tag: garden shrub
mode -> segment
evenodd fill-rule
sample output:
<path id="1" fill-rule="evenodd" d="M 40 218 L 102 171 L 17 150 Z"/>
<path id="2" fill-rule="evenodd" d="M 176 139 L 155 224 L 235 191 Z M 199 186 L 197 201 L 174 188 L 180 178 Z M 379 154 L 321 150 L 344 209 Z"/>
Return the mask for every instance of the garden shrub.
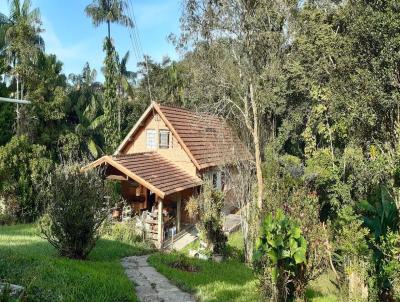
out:
<path id="1" fill-rule="evenodd" d="M 169 263 L 169 266 L 173 268 L 181 270 L 187 272 L 192 272 L 192 273 L 201 271 L 200 270 L 200 267 L 197 265 L 193 263 L 192 259 L 188 258 L 188 257 L 181 253 L 179 253 L 177 259 L 174 261 Z"/>
<path id="2" fill-rule="evenodd" d="M 0 213 L 0 225 L 10 225 L 15 223 L 16 221 L 15 217 L 9 214 L 5 213 Z"/>
<path id="3" fill-rule="evenodd" d="M 282 210 L 278 210 L 274 217 L 271 213 L 267 215 L 262 225 L 254 256 L 254 267 L 259 276 L 262 295 L 272 301 L 289 301 L 298 298 L 303 298 L 305 287 L 301 281 L 306 262 L 307 243 L 298 224 L 291 218 L 284 214 Z"/>
<path id="4" fill-rule="evenodd" d="M 101 235 L 111 239 L 123 242 L 128 244 L 132 244 L 143 241 L 143 234 L 141 234 L 141 230 L 138 229 L 135 220 L 133 219 L 127 221 L 119 222 L 112 221 L 111 219 L 106 219 L 101 229 Z"/>
<path id="5" fill-rule="evenodd" d="M 85 259 L 93 248 L 99 236 L 99 229 L 102 223 L 110 213 L 110 205 L 116 203 L 111 198 L 101 174 L 95 170 L 82 173 L 76 165 L 60 165 L 49 175 L 47 183 L 43 189 L 41 195 L 47 205 L 46 209 L 46 213 L 39 223 L 42 235 L 59 251 L 60 255 L 70 258 Z"/>
<path id="6" fill-rule="evenodd" d="M 350 301 L 374 301 L 377 299 L 376 284 L 376 278 L 374 278 L 374 269 L 373 255 L 368 244 L 367 237 L 369 233 L 368 229 L 363 226 L 362 217 L 354 212 L 351 206 L 345 206 L 338 212 L 338 216 L 331 226 L 331 240 L 334 244 L 334 255 L 333 259 L 336 265 L 339 276 L 340 286 L 342 290 L 343 299 Z"/>
<path id="7" fill-rule="evenodd" d="M 186 208 L 191 218 L 198 218 L 197 228 L 200 234 L 200 239 L 206 243 L 206 249 L 215 254 L 221 254 L 225 252 L 227 238 L 223 231 L 222 210 L 224 203 L 224 198 L 223 193 L 213 189 L 211 182 L 208 181 L 203 184 L 201 193 L 197 196 L 191 197 L 187 204 Z"/>

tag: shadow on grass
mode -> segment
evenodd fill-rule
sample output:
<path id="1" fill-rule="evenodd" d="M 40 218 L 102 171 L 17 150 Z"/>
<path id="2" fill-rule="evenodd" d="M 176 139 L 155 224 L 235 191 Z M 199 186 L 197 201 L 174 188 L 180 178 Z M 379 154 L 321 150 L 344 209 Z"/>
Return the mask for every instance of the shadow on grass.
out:
<path id="1" fill-rule="evenodd" d="M 59 256 L 55 248 L 46 241 L 38 237 L 32 226 L 14 226 L 0 230 L 0 279 L 7 282 L 23 285 L 26 289 L 27 301 L 130 301 L 136 301 L 136 297 L 131 283 L 126 276 L 120 263 L 120 259 L 125 256 L 142 254 L 150 251 L 142 244 L 128 244 L 106 239 L 99 240 L 87 260 L 79 260 L 69 259 Z"/>

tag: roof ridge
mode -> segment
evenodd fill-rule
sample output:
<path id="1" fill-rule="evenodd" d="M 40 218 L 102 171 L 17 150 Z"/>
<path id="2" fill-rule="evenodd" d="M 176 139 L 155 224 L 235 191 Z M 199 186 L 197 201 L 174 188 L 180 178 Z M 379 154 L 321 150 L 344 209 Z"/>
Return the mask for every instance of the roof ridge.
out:
<path id="1" fill-rule="evenodd" d="M 157 103 L 161 110 L 163 106 L 164 107 L 173 109 L 177 109 L 183 111 L 194 114 L 203 115 L 210 117 L 219 118 L 225 120 L 222 116 L 215 114 L 214 114 L 207 112 L 199 111 L 195 111 L 195 110 L 183 107 L 173 104 L 165 104 Z"/>
<path id="2" fill-rule="evenodd" d="M 145 154 L 158 154 L 157 152 L 153 151 L 145 151 L 141 152 L 138 152 L 126 154 L 121 154 L 113 155 L 112 158 L 131 157 L 130 156 Z"/>

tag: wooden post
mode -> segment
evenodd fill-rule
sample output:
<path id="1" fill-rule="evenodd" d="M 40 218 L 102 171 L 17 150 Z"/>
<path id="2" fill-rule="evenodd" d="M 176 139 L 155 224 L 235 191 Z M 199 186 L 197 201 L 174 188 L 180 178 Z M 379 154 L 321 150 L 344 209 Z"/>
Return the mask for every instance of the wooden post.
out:
<path id="1" fill-rule="evenodd" d="M 164 234 L 163 225 L 163 201 L 161 198 L 157 197 L 158 203 L 158 242 L 159 248 L 162 248 Z"/>
<path id="2" fill-rule="evenodd" d="M 176 232 L 179 233 L 181 229 L 181 196 L 179 193 L 177 201 L 177 205 L 176 222 Z"/>

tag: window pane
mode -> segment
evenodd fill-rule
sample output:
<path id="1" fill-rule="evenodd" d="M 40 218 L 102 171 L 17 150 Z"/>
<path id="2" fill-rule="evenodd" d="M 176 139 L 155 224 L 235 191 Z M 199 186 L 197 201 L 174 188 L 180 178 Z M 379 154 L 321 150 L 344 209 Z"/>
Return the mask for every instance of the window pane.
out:
<path id="1" fill-rule="evenodd" d="M 162 148 L 169 148 L 169 131 L 165 130 L 160 130 L 159 135 L 159 147 Z"/>
<path id="2" fill-rule="evenodd" d="M 147 148 L 150 149 L 156 149 L 156 131 L 154 130 L 147 130 L 146 132 L 147 142 L 146 140 Z"/>

